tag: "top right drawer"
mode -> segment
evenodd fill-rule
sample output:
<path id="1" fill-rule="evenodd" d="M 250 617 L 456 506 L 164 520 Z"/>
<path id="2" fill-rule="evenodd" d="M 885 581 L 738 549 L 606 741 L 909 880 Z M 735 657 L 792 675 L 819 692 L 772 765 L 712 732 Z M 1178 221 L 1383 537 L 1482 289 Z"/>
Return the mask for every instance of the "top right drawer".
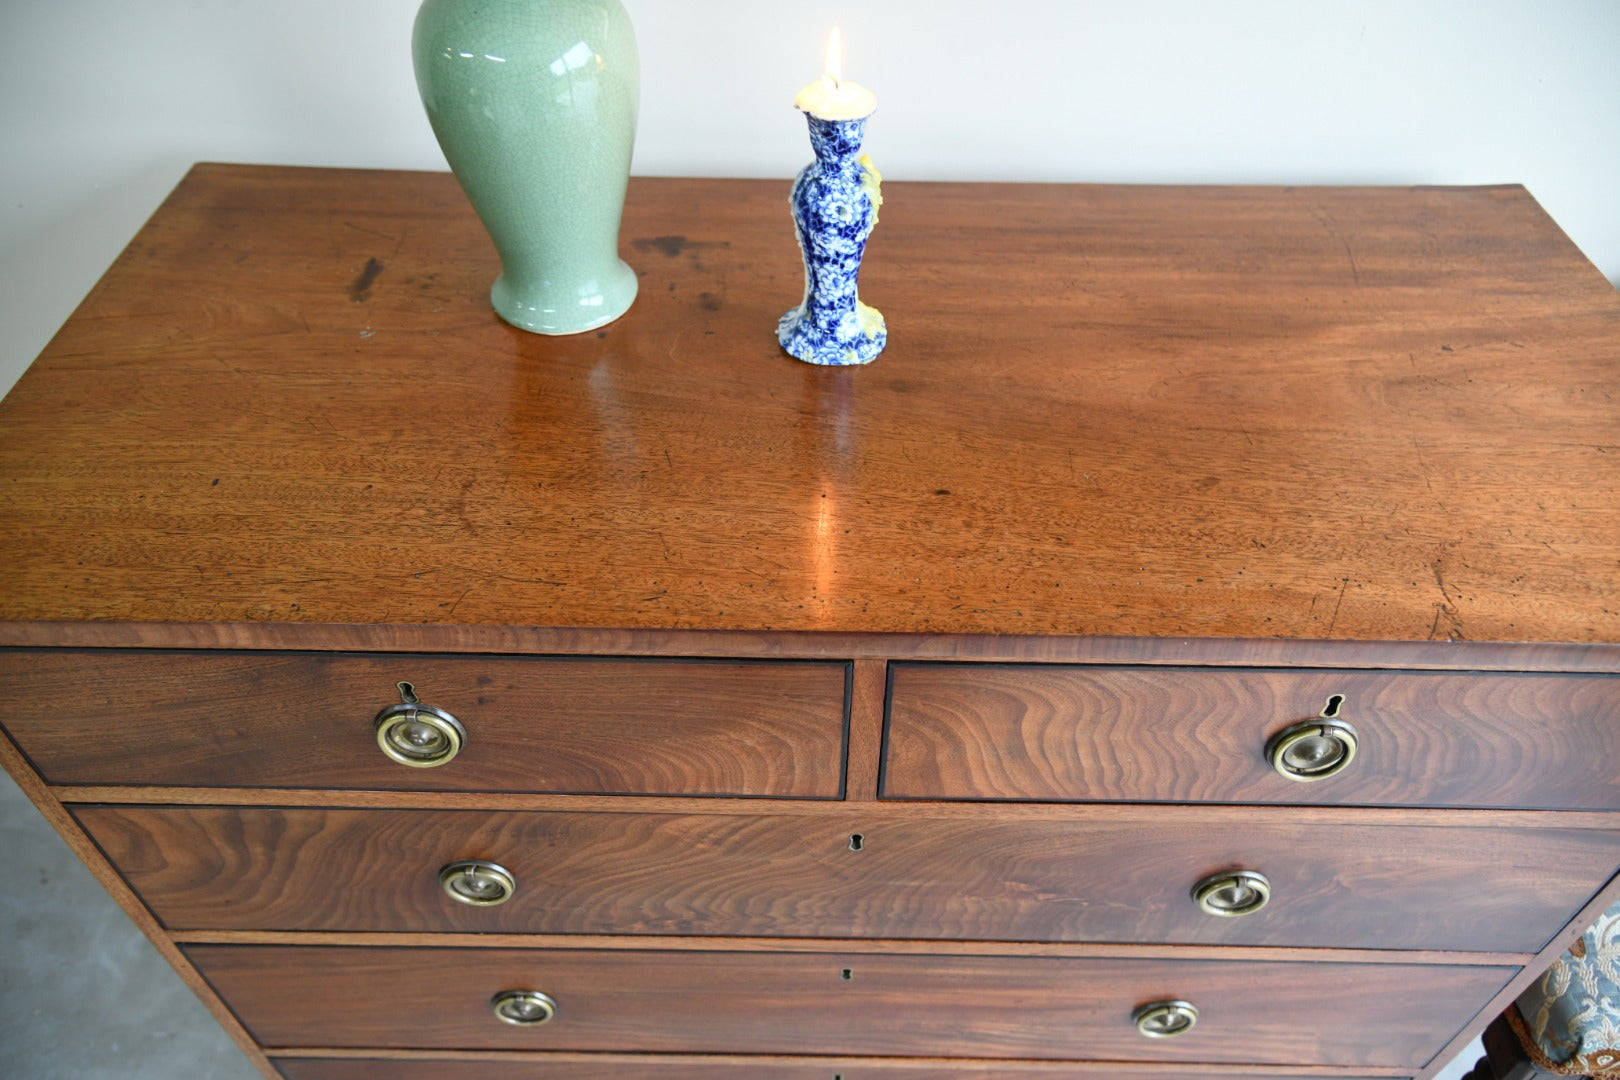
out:
<path id="1" fill-rule="evenodd" d="M 882 787 L 885 798 L 958 800 L 1253 803 L 1620 810 L 1620 676 L 1598 675 L 911 663 L 891 664 Z"/>

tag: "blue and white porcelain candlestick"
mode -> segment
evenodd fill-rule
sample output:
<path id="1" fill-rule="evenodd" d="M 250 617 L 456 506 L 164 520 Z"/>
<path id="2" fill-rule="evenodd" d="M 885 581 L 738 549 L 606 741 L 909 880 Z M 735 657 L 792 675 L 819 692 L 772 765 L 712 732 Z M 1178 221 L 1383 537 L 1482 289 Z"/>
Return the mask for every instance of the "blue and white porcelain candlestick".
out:
<path id="1" fill-rule="evenodd" d="M 815 161 L 801 172 L 792 188 L 791 207 L 805 266 L 806 286 L 803 302 L 780 319 L 777 336 L 783 349 L 799 360 L 820 365 L 841 366 L 865 364 L 876 358 L 887 342 L 887 328 L 882 314 L 858 300 L 857 279 L 868 236 L 876 224 L 881 203 L 881 176 L 869 158 L 860 154 L 867 121 L 877 105 L 874 95 L 831 74 L 801 91 L 795 103 L 807 116 Z M 828 71 L 838 70 L 836 31 L 829 49 Z"/>

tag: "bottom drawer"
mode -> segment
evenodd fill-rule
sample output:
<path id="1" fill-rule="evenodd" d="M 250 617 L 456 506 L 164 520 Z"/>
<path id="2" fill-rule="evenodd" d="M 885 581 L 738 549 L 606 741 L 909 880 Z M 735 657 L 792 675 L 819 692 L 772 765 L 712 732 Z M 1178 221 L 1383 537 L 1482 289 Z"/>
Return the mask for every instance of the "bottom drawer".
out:
<path id="1" fill-rule="evenodd" d="M 1409 1068 L 1425 1064 L 1515 972 L 1506 967 L 927 955 L 870 952 L 736 953 L 666 950 L 558 950 L 194 945 L 186 953 L 264 1047 L 447 1049 L 993 1058 Z M 1144 1038 L 1132 1020 L 1139 1006 L 1165 1000 L 1189 1001 L 1200 1011 L 1193 1029 L 1172 1038 Z M 492 996 L 507 990 L 540 991 L 556 1001 L 556 1016 L 540 1026 L 521 1027 L 500 1021 L 491 1010 Z"/>
<path id="2" fill-rule="evenodd" d="M 445 1076 L 470 1075 L 482 1080 L 942 1080 L 976 1080 L 1085 1078 L 1119 1080 L 1122 1076 L 1118 1063 L 1080 1064 L 1052 1062 L 949 1062 L 936 1059 L 916 1062 L 893 1059 L 855 1059 L 761 1060 L 672 1056 L 667 1060 L 638 1055 L 594 1055 L 592 1060 L 557 1055 L 526 1057 L 520 1061 L 496 1061 L 473 1058 L 397 1060 L 276 1059 L 275 1063 L 286 1080 L 443 1080 Z M 1202 1065 L 1195 1069 L 1201 1080 L 1321 1080 L 1287 1072 L 1254 1071 L 1207 1073 Z M 1187 1080 L 1194 1070 L 1130 1071 L 1128 1080 Z M 1336 1075 L 1334 1080 L 1373 1080 L 1369 1078 Z"/>

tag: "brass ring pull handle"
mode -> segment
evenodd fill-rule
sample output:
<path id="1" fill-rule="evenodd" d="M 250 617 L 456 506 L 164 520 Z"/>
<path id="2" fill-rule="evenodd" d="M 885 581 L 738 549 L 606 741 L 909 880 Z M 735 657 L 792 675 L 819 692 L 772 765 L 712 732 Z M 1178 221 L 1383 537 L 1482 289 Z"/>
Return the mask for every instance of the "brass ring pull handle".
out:
<path id="1" fill-rule="evenodd" d="M 503 1022 L 517 1026 L 532 1027 L 546 1023 L 554 1017 L 558 1010 L 557 1002 L 548 995 L 536 991 L 510 990 L 496 994 L 491 1000 L 491 1006 L 495 1015 Z"/>
<path id="2" fill-rule="evenodd" d="M 479 907 L 490 907 L 502 904 L 514 896 L 516 883 L 512 874 L 502 866 L 483 860 L 462 860 L 445 865 L 439 873 L 439 882 L 446 894 L 459 903 Z"/>
<path id="3" fill-rule="evenodd" d="M 1133 1014 L 1133 1021 L 1139 1033 L 1148 1038 L 1161 1039 L 1177 1037 L 1191 1030 L 1198 1021 L 1198 1009 L 1189 1002 L 1178 1000 L 1149 1003 L 1138 1008 Z"/>
<path id="4" fill-rule="evenodd" d="M 1192 895 L 1199 908 L 1208 914 L 1221 917 L 1238 917 L 1258 912 L 1268 904 L 1271 894 L 1271 884 L 1264 874 L 1255 871 L 1233 870 L 1213 875 L 1198 883 L 1194 888 Z"/>
<path id="5" fill-rule="evenodd" d="M 446 764 L 458 754 L 466 740 L 466 732 L 460 722 L 447 711 L 419 702 L 410 683 L 398 683 L 402 703 L 384 708 L 375 718 L 374 725 L 378 745 L 391 760 L 413 768 L 431 768 Z"/>
<path id="6" fill-rule="evenodd" d="M 1266 746 L 1267 757 L 1274 771 L 1288 779 L 1301 782 L 1311 782 L 1327 778 L 1344 770 L 1354 758 L 1359 743 L 1355 727 L 1340 719 L 1318 718 L 1291 725 L 1275 735 Z"/>

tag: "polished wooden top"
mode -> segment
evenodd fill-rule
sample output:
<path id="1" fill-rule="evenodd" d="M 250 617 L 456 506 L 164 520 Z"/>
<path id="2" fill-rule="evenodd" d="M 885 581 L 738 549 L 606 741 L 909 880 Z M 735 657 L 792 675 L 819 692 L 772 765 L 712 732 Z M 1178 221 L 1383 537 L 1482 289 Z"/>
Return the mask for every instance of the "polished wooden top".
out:
<path id="1" fill-rule="evenodd" d="M 863 298 L 887 314 L 891 345 L 869 369 L 821 370 L 788 359 L 775 345 L 774 324 L 803 288 L 783 182 L 636 179 L 625 215 L 623 253 L 641 275 L 641 298 L 621 322 L 575 339 L 534 337 L 500 323 L 487 304 L 494 251 L 449 175 L 212 166 L 198 166 L 130 246 L 0 408 L 0 619 L 702 629 L 1003 635 L 1569 642 L 1620 642 L 1620 298 L 1522 188 L 1376 189 L 890 184 L 862 277 Z"/>

